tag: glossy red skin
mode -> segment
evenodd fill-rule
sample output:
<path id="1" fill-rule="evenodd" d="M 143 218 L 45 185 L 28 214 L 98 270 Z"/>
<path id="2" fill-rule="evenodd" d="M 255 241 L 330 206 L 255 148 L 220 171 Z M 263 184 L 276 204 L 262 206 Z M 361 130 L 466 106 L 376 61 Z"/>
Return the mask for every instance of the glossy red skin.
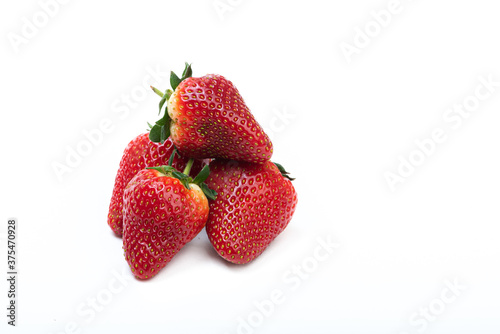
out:
<path id="1" fill-rule="evenodd" d="M 123 232 L 123 217 L 122 213 L 123 205 L 123 196 L 124 190 L 128 183 L 138 172 L 146 167 L 154 167 L 168 164 L 168 161 L 173 151 L 174 147 L 169 137 L 163 144 L 150 142 L 148 132 L 138 136 L 129 143 L 124 151 L 116 177 L 112 195 L 110 203 L 107 222 L 110 227 L 117 235 L 121 236 Z M 183 157 L 176 155 L 173 161 L 173 167 L 181 171 L 185 168 L 189 158 Z M 195 176 L 208 162 L 208 160 L 204 161 L 195 160 L 190 175 Z"/>
<path id="2" fill-rule="evenodd" d="M 171 127 L 171 136 L 178 150 L 187 156 L 197 158 L 220 158 L 259 163 L 263 163 L 271 158 L 273 151 L 272 142 L 257 122 L 234 85 L 222 76 L 213 74 L 198 78 L 188 78 L 182 81 L 169 99 L 168 111 L 172 120 Z"/>
<path id="3" fill-rule="evenodd" d="M 239 264 L 248 263 L 260 255 L 268 246 L 287 226 L 291 220 L 297 204 L 297 194 L 290 180 L 283 177 L 277 167 L 269 161 L 264 164 L 254 164 L 250 163 L 216 159 L 210 163 L 210 175 L 206 182 L 209 187 L 218 193 L 216 201 L 209 201 L 210 209 L 206 229 L 210 242 L 221 257 L 233 263 Z"/>
<path id="4" fill-rule="evenodd" d="M 189 191 L 178 179 L 164 175 L 156 170 L 145 169 L 141 171 L 129 182 L 124 193 L 124 222 L 123 245 L 125 257 L 134 275 L 140 279 L 148 279 L 156 275 L 186 243 L 192 240 L 204 227 L 208 216 L 208 202 L 204 194 L 200 191 L 196 191 L 192 185 Z"/>

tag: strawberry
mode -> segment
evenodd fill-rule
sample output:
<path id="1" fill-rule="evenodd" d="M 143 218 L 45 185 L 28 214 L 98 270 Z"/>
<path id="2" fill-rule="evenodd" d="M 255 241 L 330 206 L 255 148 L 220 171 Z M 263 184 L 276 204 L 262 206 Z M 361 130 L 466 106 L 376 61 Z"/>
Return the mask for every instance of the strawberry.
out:
<path id="1" fill-rule="evenodd" d="M 218 193 L 216 200 L 210 202 L 210 210 L 206 228 L 209 240 L 220 256 L 229 261 L 238 264 L 247 263 L 259 256 L 268 246 L 286 227 L 292 218 L 297 204 L 297 195 L 290 178 L 282 166 L 268 161 L 263 164 L 259 164 L 216 159 L 209 164 L 211 172 L 206 182 L 209 187 Z"/>
<path id="2" fill-rule="evenodd" d="M 126 148 L 122 157 L 116 177 L 108 214 L 108 224 L 117 235 L 122 235 L 123 231 L 122 217 L 123 197 L 123 193 L 126 186 L 133 177 L 141 170 L 146 167 L 150 167 L 166 165 L 174 149 L 172 142 L 170 139 L 161 144 L 152 142 L 148 138 L 148 133 L 140 135 L 131 141 Z M 173 160 L 173 166 L 182 170 L 186 165 L 189 159 L 179 156 Z M 198 173 L 207 162 L 200 161 L 196 161 L 192 169 L 192 173 Z"/>
<path id="3" fill-rule="evenodd" d="M 167 109 L 162 119 L 153 126 L 150 137 L 152 141 L 161 142 L 170 135 L 174 144 L 183 155 L 195 158 L 220 158 L 259 163 L 264 163 L 271 158 L 273 151 L 273 146 L 270 139 L 257 122 L 233 83 L 220 75 L 212 74 L 197 78 L 191 77 L 192 71 L 188 63 L 180 80 L 172 71 L 171 78 L 171 84 L 174 91 L 168 90 L 163 94 L 153 87 L 156 93 L 163 97 L 160 103 L 160 113 L 164 103 L 168 100 Z"/>
<path id="4" fill-rule="evenodd" d="M 123 196 L 123 223 L 124 227 L 123 240 L 124 255 L 135 276 L 141 279 L 147 279 L 156 275 L 179 251 L 183 246 L 194 238 L 204 228 L 208 215 L 208 201 L 206 195 L 211 198 L 216 195 L 203 182 L 209 171 L 209 166 L 205 167 L 194 180 L 187 176 L 193 160 L 190 160 L 185 170 L 185 174 L 180 173 L 170 166 L 152 167 L 142 170 L 128 183 Z"/>

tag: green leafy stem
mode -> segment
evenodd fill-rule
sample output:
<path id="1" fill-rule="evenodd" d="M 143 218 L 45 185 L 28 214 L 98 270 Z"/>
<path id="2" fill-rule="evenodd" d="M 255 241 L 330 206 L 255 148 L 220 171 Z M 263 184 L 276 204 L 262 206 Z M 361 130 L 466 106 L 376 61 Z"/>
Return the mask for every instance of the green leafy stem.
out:
<path id="1" fill-rule="evenodd" d="M 161 97 L 159 104 L 159 114 L 161 114 L 163 107 L 180 83 L 187 78 L 192 77 L 192 71 L 191 64 L 185 63 L 185 68 L 180 79 L 173 71 L 171 71 L 170 80 L 171 88 L 167 89 L 164 93 L 152 86 L 151 87 L 154 92 Z M 163 144 L 167 139 L 170 135 L 170 126 L 171 120 L 168 114 L 167 108 L 165 108 L 164 116 L 153 125 L 148 123 L 150 128 L 149 139 L 153 142 L 159 142 Z"/>
<path id="2" fill-rule="evenodd" d="M 190 159 L 187 164 L 185 168 L 182 172 L 177 171 L 172 165 L 175 154 L 178 154 L 175 148 L 170 157 L 167 165 L 160 166 L 156 167 L 148 167 L 145 169 L 151 169 L 156 170 L 165 175 L 171 177 L 178 179 L 188 190 L 191 189 L 189 184 L 194 184 L 198 185 L 208 199 L 215 200 L 217 195 L 217 192 L 209 188 L 207 184 L 204 182 L 208 177 L 210 173 L 209 165 L 206 165 L 198 174 L 194 179 L 189 176 L 192 167 L 195 159 Z"/>

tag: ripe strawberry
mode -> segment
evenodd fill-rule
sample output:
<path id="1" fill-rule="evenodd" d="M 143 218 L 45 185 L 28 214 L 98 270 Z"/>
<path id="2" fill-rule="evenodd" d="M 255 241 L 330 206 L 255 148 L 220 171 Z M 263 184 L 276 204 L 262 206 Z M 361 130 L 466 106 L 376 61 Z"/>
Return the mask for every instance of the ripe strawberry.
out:
<path id="1" fill-rule="evenodd" d="M 162 269 L 185 244 L 193 239 L 204 228 L 208 214 L 208 201 L 206 195 L 213 198 L 214 194 L 202 183 L 208 174 L 208 165 L 203 169 L 194 181 L 186 175 L 178 172 L 170 165 L 141 170 L 129 183 L 124 191 L 123 220 L 124 225 L 123 244 L 126 259 L 134 274 L 137 278 L 146 279 L 153 277 Z M 191 168 L 190 162 L 184 171 Z"/>
<path id="2" fill-rule="evenodd" d="M 286 227 L 290 221 L 297 205 L 297 195 L 289 177 L 281 165 L 275 164 L 269 161 L 263 164 L 258 164 L 217 159 L 210 163 L 211 172 L 206 182 L 209 187 L 218 193 L 216 200 L 210 202 L 210 209 L 206 230 L 211 243 L 220 256 L 229 261 L 238 264 L 247 263 L 261 254 L 267 247 Z"/>
<path id="3" fill-rule="evenodd" d="M 167 140 L 162 144 L 151 142 L 148 137 L 148 133 L 140 135 L 131 141 L 126 148 L 122 157 L 116 177 L 108 214 L 108 224 L 115 233 L 121 236 L 123 232 L 122 216 L 123 200 L 123 193 L 126 186 L 129 182 L 138 172 L 146 167 L 150 167 L 166 165 L 174 149 L 171 139 Z M 173 166 L 180 170 L 184 169 L 189 159 L 180 156 L 176 156 L 173 161 Z M 193 174 L 198 173 L 207 162 L 200 161 L 196 161 L 192 169 Z"/>
<path id="4" fill-rule="evenodd" d="M 154 88 L 155 92 L 163 96 L 160 106 L 160 110 L 167 99 L 167 109 L 163 118 L 155 124 L 151 132 L 151 140 L 160 142 L 170 135 L 179 152 L 187 156 L 197 158 L 220 158 L 259 163 L 264 163 L 272 157 L 273 147 L 270 139 L 257 122 L 234 85 L 221 75 L 211 74 L 198 78 L 191 77 L 191 66 L 187 64 L 181 80 L 172 72 L 171 83 L 174 91 L 168 90 L 163 94 Z"/>

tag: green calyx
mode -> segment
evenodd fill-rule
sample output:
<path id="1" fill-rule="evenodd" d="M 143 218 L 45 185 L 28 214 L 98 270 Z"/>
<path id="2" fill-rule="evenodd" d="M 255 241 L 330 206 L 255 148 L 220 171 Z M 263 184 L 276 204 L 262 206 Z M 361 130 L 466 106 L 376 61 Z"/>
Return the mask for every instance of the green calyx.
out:
<path id="1" fill-rule="evenodd" d="M 163 107 L 180 83 L 184 80 L 192 76 L 192 71 L 191 64 L 185 63 L 185 68 L 180 79 L 172 70 L 170 78 L 171 89 L 167 89 L 164 93 L 152 86 L 151 87 L 154 92 L 161 97 L 159 104 L 159 114 L 161 114 Z M 165 108 L 163 117 L 152 125 L 148 123 L 150 127 L 150 131 L 149 138 L 152 142 L 159 142 L 163 144 L 167 139 L 170 135 L 170 128 L 171 120 L 168 114 L 168 108 Z"/>
<path id="2" fill-rule="evenodd" d="M 173 159 L 175 154 L 178 154 L 175 148 L 168 161 L 169 165 L 165 165 L 156 167 L 148 167 L 145 169 L 152 169 L 158 171 L 166 176 L 172 177 L 178 179 L 188 190 L 192 188 L 190 188 L 190 184 L 194 184 L 198 185 L 208 199 L 215 200 L 218 193 L 209 188 L 207 184 L 204 182 L 210 174 L 210 170 L 208 164 L 203 168 L 194 179 L 189 176 L 190 171 L 194 162 L 194 159 L 190 159 L 187 164 L 186 167 L 182 173 L 176 170 L 172 165 Z"/>
<path id="3" fill-rule="evenodd" d="M 290 173 L 286 171 L 284 167 L 280 164 L 278 163 L 274 163 L 273 161 L 273 163 L 279 170 L 283 177 L 284 177 L 291 181 L 295 180 L 296 179 L 289 176 Z"/>
<path id="4" fill-rule="evenodd" d="M 163 174 L 167 176 L 171 176 L 171 173 L 177 170 L 171 166 L 162 165 L 164 166 L 150 167 L 146 167 L 146 169 L 156 170 Z"/>

